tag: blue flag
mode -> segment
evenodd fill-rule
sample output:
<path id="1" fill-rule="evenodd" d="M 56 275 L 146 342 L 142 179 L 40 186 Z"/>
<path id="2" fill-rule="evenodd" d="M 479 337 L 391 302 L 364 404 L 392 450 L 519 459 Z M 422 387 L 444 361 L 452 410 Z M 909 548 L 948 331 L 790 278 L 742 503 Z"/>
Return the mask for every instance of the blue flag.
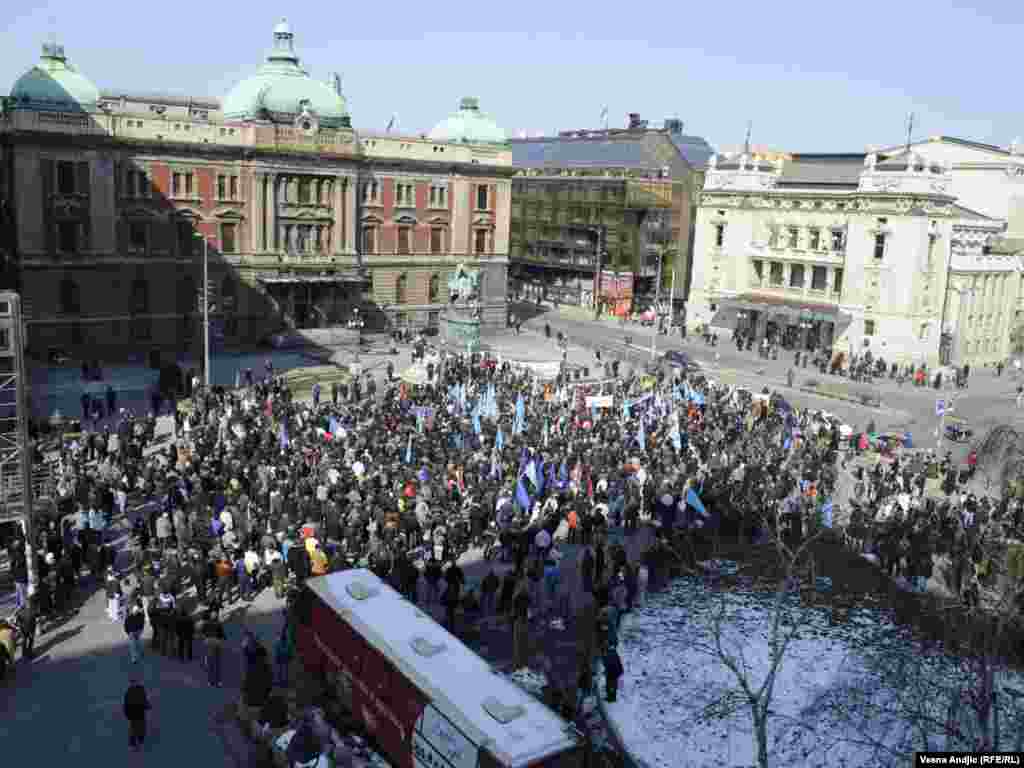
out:
<path id="1" fill-rule="evenodd" d="M 637 438 L 641 451 L 646 451 L 646 437 L 644 423 L 641 417 L 638 429 Z"/>
<path id="2" fill-rule="evenodd" d="M 475 435 L 479 435 L 482 433 L 482 429 L 480 417 L 480 406 L 478 405 L 473 414 L 473 426 Z"/>
<path id="3" fill-rule="evenodd" d="M 329 432 L 333 435 L 337 434 L 339 429 L 339 425 L 335 417 L 331 417 L 329 421 Z"/>
<path id="4" fill-rule="evenodd" d="M 687 490 L 686 500 L 686 504 L 691 507 L 703 517 L 707 518 L 709 515 L 697 493 L 691 488 Z"/>
<path id="5" fill-rule="evenodd" d="M 280 446 L 282 451 L 287 449 L 290 444 L 290 439 L 288 433 L 286 424 L 282 424 L 280 432 Z"/>
<path id="6" fill-rule="evenodd" d="M 833 526 L 833 502 L 830 497 L 822 506 L 821 511 L 821 523 L 823 526 L 831 529 Z"/>
<path id="7" fill-rule="evenodd" d="M 501 451 L 504 446 L 504 438 L 503 431 L 499 425 L 496 437 L 496 441 L 495 443 L 498 450 Z"/>
<path id="8" fill-rule="evenodd" d="M 629 419 L 631 414 L 630 406 L 630 402 L 627 400 L 623 402 L 622 410 L 622 414 L 624 419 Z"/>
<path id="9" fill-rule="evenodd" d="M 532 501 L 529 493 L 526 488 L 523 477 L 520 477 L 516 486 L 516 490 L 515 499 L 519 506 L 524 512 L 529 513 L 532 507 Z"/>
<path id="10" fill-rule="evenodd" d="M 408 440 L 407 447 L 405 454 L 405 463 L 411 464 L 413 460 L 413 438 L 410 433 Z"/>
<path id="11" fill-rule="evenodd" d="M 559 469 L 559 480 L 562 482 L 568 482 L 569 478 L 567 462 L 563 459 Z"/>

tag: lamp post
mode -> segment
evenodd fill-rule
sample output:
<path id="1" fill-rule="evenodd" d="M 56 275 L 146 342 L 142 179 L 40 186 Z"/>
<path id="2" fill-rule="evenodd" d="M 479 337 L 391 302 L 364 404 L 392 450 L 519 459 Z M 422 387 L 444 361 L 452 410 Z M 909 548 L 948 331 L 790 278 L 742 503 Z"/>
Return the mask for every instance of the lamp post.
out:
<path id="1" fill-rule="evenodd" d="M 747 331 L 747 321 L 749 317 L 749 314 L 747 310 L 742 310 L 742 309 L 737 312 L 738 325 L 737 330 Z"/>
<path id="2" fill-rule="evenodd" d="M 353 308 L 353 317 L 347 322 L 348 328 L 357 332 L 357 346 L 354 357 L 354 362 L 358 364 L 360 360 L 360 353 L 362 340 L 361 335 L 361 331 L 366 322 L 360 317 L 358 308 Z"/>
<path id="3" fill-rule="evenodd" d="M 203 323 L 204 345 L 204 386 L 208 391 L 210 387 L 210 345 L 209 298 L 208 251 L 208 240 L 202 233 L 194 232 L 194 238 L 201 239 L 203 244 Z"/>
<path id="4" fill-rule="evenodd" d="M 807 334 L 813 327 L 813 316 L 809 309 L 805 309 L 801 311 L 799 326 L 802 332 L 802 347 L 806 348 L 806 338 Z"/>

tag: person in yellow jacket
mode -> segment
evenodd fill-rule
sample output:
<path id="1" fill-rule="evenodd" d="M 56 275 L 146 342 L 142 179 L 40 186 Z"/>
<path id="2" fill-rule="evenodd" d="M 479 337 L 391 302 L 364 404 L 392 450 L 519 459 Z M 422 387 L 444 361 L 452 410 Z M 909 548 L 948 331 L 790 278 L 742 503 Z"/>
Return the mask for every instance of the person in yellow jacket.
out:
<path id="1" fill-rule="evenodd" d="M 328 574 L 328 557 L 318 542 L 310 555 L 311 567 L 311 573 L 315 576 L 321 576 Z"/>

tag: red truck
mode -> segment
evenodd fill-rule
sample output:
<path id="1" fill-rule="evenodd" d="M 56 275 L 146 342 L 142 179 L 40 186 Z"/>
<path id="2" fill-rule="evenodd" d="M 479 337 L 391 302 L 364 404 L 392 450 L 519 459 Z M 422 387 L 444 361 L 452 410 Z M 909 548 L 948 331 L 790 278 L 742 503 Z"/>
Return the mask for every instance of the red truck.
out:
<path id="1" fill-rule="evenodd" d="M 299 652 L 308 669 L 322 674 L 344 705 L 370 733 L 395 768 L 581 768 L 583 762 L 581 739 L 575 728 L 505 677 L 495 672 L 488 663 L 367 569 L 355 569 L 306 580 L 299 603 L 297 637 Z"/>

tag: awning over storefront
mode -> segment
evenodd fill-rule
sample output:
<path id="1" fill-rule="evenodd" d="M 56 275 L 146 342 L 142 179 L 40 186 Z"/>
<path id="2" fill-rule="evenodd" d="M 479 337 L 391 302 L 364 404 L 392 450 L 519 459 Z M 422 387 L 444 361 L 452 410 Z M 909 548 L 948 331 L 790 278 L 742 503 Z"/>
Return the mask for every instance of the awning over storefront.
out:
<path id="1" fill-rule="evenodd" d="M 347 271 L 328 274 L 289 274 L 275 273 L 258 275 L 257 279 L 265 285 L 325 284 L 340 284 L 363 283 L 368 282 L 368 278 L 356 271 Z"/>
<path id="2" fill-rule="evenodd" d="M 796 322 L 809 317 L 810 321 L 836 322 L 847 313 L 842 312 L 838 305 L 803 301 L 786 297 L 752 293 L 721 299 L 722 305 L 744 310 L 761 312 L 769 316 L 783 316 Z"/>

